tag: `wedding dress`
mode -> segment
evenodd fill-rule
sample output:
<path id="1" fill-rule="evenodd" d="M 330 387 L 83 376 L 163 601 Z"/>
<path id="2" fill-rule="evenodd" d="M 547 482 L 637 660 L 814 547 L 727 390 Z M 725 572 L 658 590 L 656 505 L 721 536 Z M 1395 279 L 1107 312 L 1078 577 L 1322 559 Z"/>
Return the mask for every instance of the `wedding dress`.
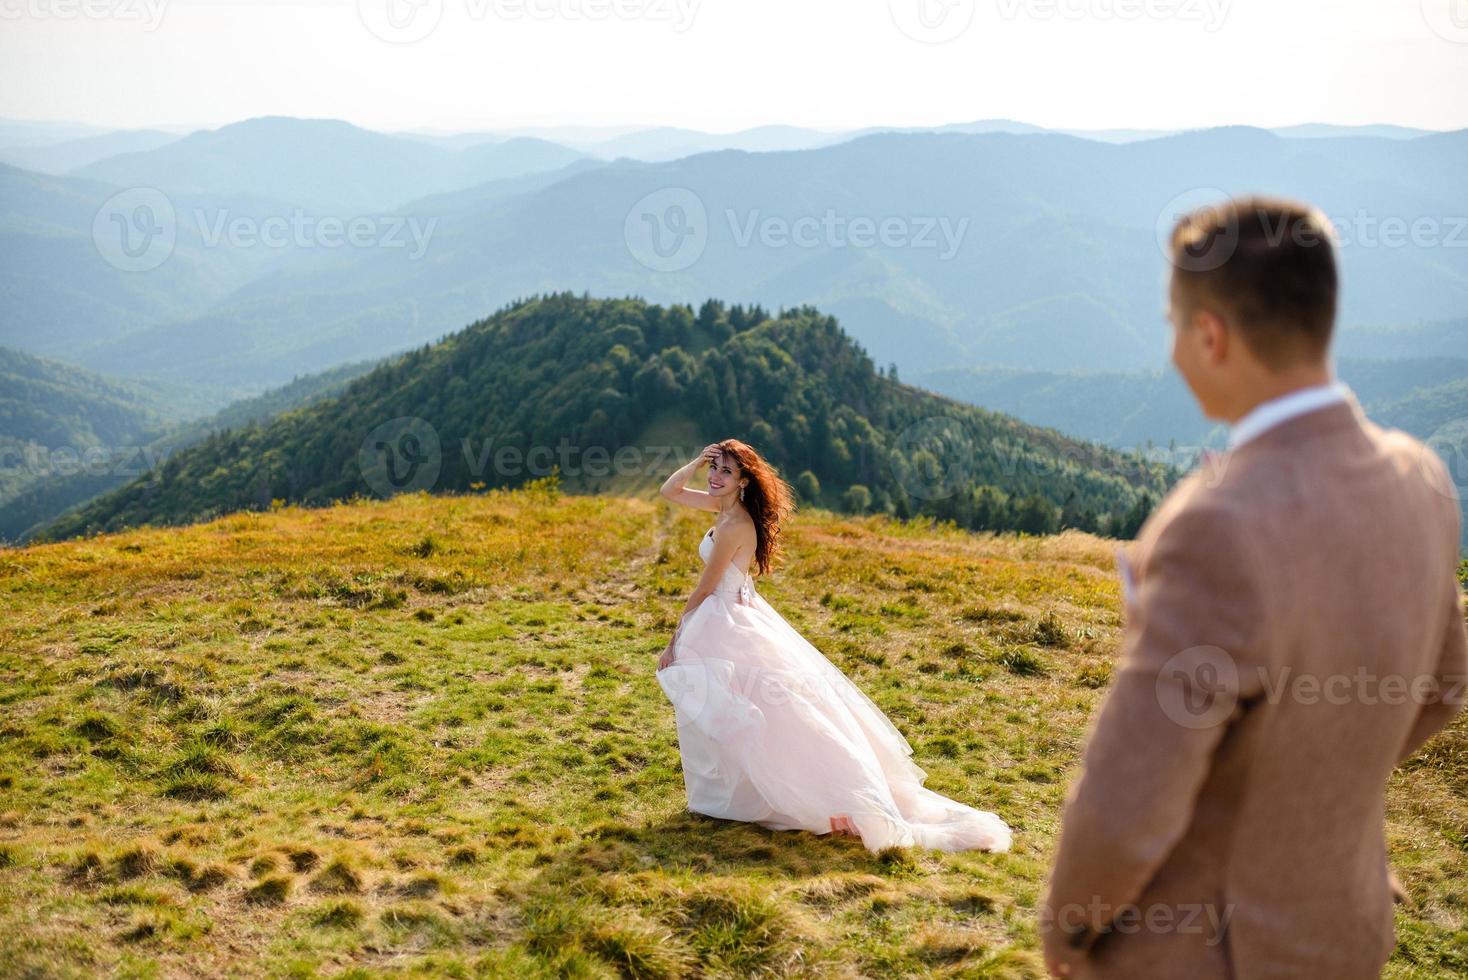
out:
<path id="1" fill-rule="evenodd" d="M 659 683 L 674 707 L 689 810 L 711 816 L 755 823 L 777 830 L 805 830 L 820 834 L 854 827 L 868 851 L 913 846 L 946 850 L 1009 850 L 1012 831 L 997 815 L 959 803 L 922 786 L 927 773 L 910 760 L 911 746 L 878 706 L 755 592 L 750 574 L 729 564 L 716 590 L 686 617 L 674 648 L 674 662 L 657 672 Z M 712 528 L 699 543 L 699 556 L 706 565 L 713 548 Z"/>

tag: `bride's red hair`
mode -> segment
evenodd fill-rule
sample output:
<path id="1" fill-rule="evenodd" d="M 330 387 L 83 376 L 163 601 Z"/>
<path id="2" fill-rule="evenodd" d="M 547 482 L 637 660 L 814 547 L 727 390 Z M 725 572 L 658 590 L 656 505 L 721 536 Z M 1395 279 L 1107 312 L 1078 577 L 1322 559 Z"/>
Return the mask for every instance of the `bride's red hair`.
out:
<path id="1" fill-rule="evenodd" d="M 734 457 L 743 476 L 749 478 L 741 502 L 755 523 L 757 534 L 755 561 L 759 574 L 770 574 L 778 551 L 778 538 L 783 522 L 795 508 L 795 497 L 790 486 L 766 460 L 751 446 L 737 439 L 725 439 L 717 444 L 721 451 Z"/>

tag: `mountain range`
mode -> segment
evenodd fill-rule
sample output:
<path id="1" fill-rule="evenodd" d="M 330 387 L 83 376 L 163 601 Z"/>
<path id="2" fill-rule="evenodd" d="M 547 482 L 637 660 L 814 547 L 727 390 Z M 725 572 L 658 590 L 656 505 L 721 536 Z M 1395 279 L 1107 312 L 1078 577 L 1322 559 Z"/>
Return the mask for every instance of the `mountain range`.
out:
<path id="1" fill-rule="evenodd" d="M 650 161 L 667 160 L 702 152 L 736 149 L 754 152 L 808 149 L 882 132 L 996 132 L 1027 133 L 1054 132 L 1107 142 L 1127 142 L 1176 134 L 1176 130 L 1144 129 L 1051 129 L 1008 119 L 990 119 L 928 127 L 875 126 L 844 130 L 824 130 L 788 125 L 766 125 L 724 134 L 670 126 L 566 126 L 516 127 L 477 131 L 402 131 L 387 134 L 447 148 L 462 148 L 523 138 L 554 143 L 604 161 L 625 157 Z M 113 130 L 97 126 L 66 123 L 37 123 L 0 119 L 0 162 L 45 173 L 63 174 L 118 154 L 156 148 L 190 135 L 231 128 L 232 124 L 216 127 L 165 127 Z M 1270 129 L 1278 135 L 1299 138 L 1358 136 L 1407 139 L 1430 134 L 1428 130 L 1392 125 L 1347 126 L 1309 123 Z"/>
<path id="2" fill-rule="evenodd" d="M 41 168 L 77 164 L 65 175 L 0 164 L 0 343 L 10 348 L 0 401 L 13 407 L 44 390 L 40 414 L 64 421 L 44 443 L 69 452 L 99 443 L 184 449 L 232 426 L 220 408 L 243 397 L 233 421 L 263 421 L 342 387 L 376 363 L 434 343 L 527 295 L 639 296 L 660 309 L 698 309 L 713 295 L 745 308 L 816 309 L 835 318 L 866 355 L 924 389 L 1123 450 L 1220 445 L 1223 433 L 1201 418 L 1166 363 L 1160 237 L 1178 210 L 1230 193 L 1263 189 L 1316 201 L 1341 229 L 1345 288 L 1338 347 L 1342 372 L 1372 412 L 1427 439 L 1468 431 L 1463 395 L 1468 374 L 1468 204 L 1468 132 L 1428 134 L 1396 127 L 1229 128 L 1168 134 L 1135 131 L 1068 135 L 999 119 L 914 131 L 828 132 L 776 126 L 723 135 L 665 128 L 441 134 L 372 132 L 338 121 L 265 117 L 212 130 L 107 132 L 0 122 L 0 140 Z M 123 481 L 71 479 L 37 485 L 11 473 L 0 488 L 0 535 L 14 536 Z M 138 229 L 167 232 L 161 261 L 135 269 L 127 247 Z M 99 441 L 91 425 L 97 394 L 132 428 Z M 325 228 L 366 221 L 364 240 L 330 241 Z M 42 445 L 18 431 L 0 430 L 1 446 Z M 1158 458 L 1185 465 L 1185 452 Z"/>
<path id="3" fill-rule="evenodd" d="M 785 306 L 813 303 L 835 316 L 877 359 L 913 372 L 958 364 L 1091 371 L 1155 370 L 1164 359 L 1159 231 L 1187 203 L 1261 187 L 1314 200 L 1345 228 L 1343 330 L 1461 317 L 1468 300 L 1468 187 L 1458 177 L 1468 159 L 1468 132 L 1400 139 L 1373 137 L 1283 138 L 1260 129 L 1229 128 L 1116 144 L 1047 133 L 885 133 L 801 151 L 717 151 L 660 163 L 575 159 L 566 167 L 500 178 L 399 203 L 411 176 L 426 190 L 449 177 L 419 159 L 463 161 L 478 151 L 505 151 L 506 143 L 452 150 L 317 121 L 261 120 L 231 128 L 243 159 L 276 153 L 293 167 L 210 166 L 205 139 L 98 162 L 83 172 L 169 189 L 179 244 L 156 271 L 119 274 L 94 254 L 93 219 L 118 184 L 0 171 L 0 253 L 14 259 L 1 274 L 12 301 L 1 341 L 19 348 L 118 373 L 262 388 L 341 361 L 383 356 L 432 340 L 521 295 L 563 289 L 692 304 L 711 296 Z M 275 247 L 217 238 L 225 219 L 255 226 L 299 212 L 340 222 L 363 216 L 349 207 L 322 210 L 328 197 L 379 203 L 365 245 L 328 248 L 309 238 Z M 687 264 L 649 263 L 631 247 L 642 221 L 664 222 L 675 205 L 698 217 Z M 313 149 L 308 132 L 361 150 L 351 164 L 325 150 L 287 154 L 281 131 L 301 133 L 290 142 Z M 1383 234 L 1383 222 L 1419 230 L 1399 241 Z M 657 224 L 669 242 L 680 229 Z"/>
<path id="4" fill-rule="evenodd" d="M 1223 448 L 1227 427 L 1206 420 L 1176 371 L 1126 372 L 1068 372 L 1018 368 L 956 367 L 905 374 L 905 380 L 940 394 L 1011 414 L 1026 421 L 1128 451 L 1175 446 L 1177 464 L 1201 448 Z M 1357 330 L 1336 347 L 1338 376 L 1351 387 L 1369 415 L 1427 440 L 1468 412 L 1468 319 L 1389 330 Z"/>

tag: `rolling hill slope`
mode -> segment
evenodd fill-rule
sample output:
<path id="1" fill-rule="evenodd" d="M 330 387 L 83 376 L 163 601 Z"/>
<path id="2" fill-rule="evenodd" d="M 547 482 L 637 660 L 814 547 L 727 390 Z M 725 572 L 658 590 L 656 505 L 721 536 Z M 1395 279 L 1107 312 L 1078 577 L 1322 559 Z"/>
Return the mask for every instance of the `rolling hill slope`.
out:
<path id="1" fill-rule="evenodd" d="M 260 422 L 328 395 L 372 368 L 372 363 L 347 364 L 231 404 L 209 415 L 206 410 L 215 406 L 193 392 L 160 391 L 155 383 L 123 382 L 0 348 L 0 519 L 0 543 L 18 541 L 67 510 L 156 471 L 169 456 L 218 432 Z"/>
<path id="2" fill-rule="evenodd" d="M 336 395 L 263 424 L 219 434 L 172 457 L 154 473 L 59 520 L 42 534 L 64 536 L 137 524 L 186 522 L 233 510 L 265 507 L 277 500 L 318 504 L 362 494 L 516 486 L 557 466 L 573 487 L 594 493 L 622 480 L 669 474 L 710 441 L 736 435 L 759 447 L 809 499 L 852 509 L 935 514 L 975 528 L 1000 527 L 1043 532 L 1065 526 L 1129 535 L 1171 476 L 1162 468 L 902 385 L 875 370 L 870 358 L 830 318 L 806 307 L 771 318 L 764 311 L 708 302 L 700 309 L 654 306 L 640 300 L 597 300 L 560 294 L 518 303 L 441 341 L 384 364 Z M 700 434 L 691 444 L 669 445 L 657 434 L 657 422 L 671 415 L 691 421 Z"/>
<path id="3" fill-rule="evenodd" d="M 0 673 L 6 680 L 0 735 L 0 894 L 0 975 L 231 976 L 393 973 L 531 978 L 645 976 L 861 976 L 1043 978 L 1035 909 L 1053 852 L 1062 801 L 1119 649 L 1123 606 L 1110 543 L 1081 534 L 1019 539 L 802 508 L 787 529 L 787 561 L 757 587 L 776 609 L 880 705 L 910 742 L 933 790 L 999 813 L 1015 830 L 1009 854 L 867 853 L 860 843 L 710 819 L 686 812 L 673 713 L 654 677 L 655 661 L 699 572 L 695 548 L 710 516 L 639 498 L 557 495 L 542 488 L 242 514 L 183 530 L 145 530 L 0 553 Z M 1391 779 L 1386 810 L 1388 857 L 1411 899 L 1395 909 L 1398 943 L 1387 980 L 1431 980 L 1461 973 L 1468 956 L 1461 883 L 1468 874 L 1468 719 L 1432 740 Z"/>

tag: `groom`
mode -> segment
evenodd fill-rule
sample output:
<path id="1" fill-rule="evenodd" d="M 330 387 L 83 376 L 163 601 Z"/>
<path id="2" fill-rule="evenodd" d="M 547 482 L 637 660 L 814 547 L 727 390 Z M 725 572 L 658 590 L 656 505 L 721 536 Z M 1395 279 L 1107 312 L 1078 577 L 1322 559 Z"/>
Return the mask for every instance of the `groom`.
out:
<path id="1" fill-rule="evenodd" d="M 1174 362 L 1208 417 L 1231 423 L 1230 449 L 1179 483 L 1141 530 L 1131 561 L 1121 561 L 1127 596 L 1126 627 L 1116 677 L 1085 744 L 1082 774 L 1067 795 L 1058 850 L 1039 918 L 1047 966 L 1054 977 L 1365 978 L 1378 976 L 1394 945 L 1392 878 L 1384 846 L 1384 794 L 1390 772 L 1451 720 L 1464 702 L 1465 616 L 1456 576 L 1461 518 L 1447 469 L 1421 442 L 1367 421 L 1350 391 L 1333 380 L 1328 349 L 1336 311 L 1337 271 L 1328 222 L 1318 211 L 1294 202 L 1253 197 L 1203 209 L 1180 219 L 1172 234 L 1169 294 Z"/>

